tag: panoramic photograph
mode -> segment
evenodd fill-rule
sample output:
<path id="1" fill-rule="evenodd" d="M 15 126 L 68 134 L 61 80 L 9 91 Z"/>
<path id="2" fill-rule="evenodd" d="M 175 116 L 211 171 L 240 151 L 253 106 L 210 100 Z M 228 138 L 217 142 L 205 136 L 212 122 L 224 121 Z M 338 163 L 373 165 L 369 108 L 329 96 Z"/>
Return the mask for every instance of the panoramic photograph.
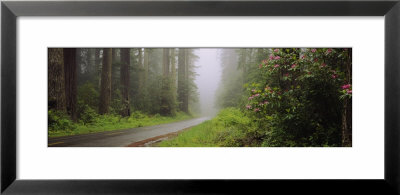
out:
<path id="1" fill-rule="evenodd" d="M 48 147 L 352 147 L 352 48 L 48 48 Z"/>

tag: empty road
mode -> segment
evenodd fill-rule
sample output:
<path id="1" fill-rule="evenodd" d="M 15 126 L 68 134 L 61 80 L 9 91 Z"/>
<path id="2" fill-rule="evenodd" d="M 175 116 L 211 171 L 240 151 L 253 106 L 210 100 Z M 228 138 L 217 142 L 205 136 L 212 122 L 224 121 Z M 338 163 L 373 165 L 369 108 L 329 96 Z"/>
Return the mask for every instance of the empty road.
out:
<path id="1" fill-rule="evenodd" d="M 58 137 L 48 139 L 48 147 L 123 147 L 137 142 L 171 133 L 179 131 L 199 124 L 206 120 L 211 119 L 208 117 L 198 118 L 192 119 L 171 123 L 144 127 L 140 127 L 129 129 L 109 131 L 104 132 L 87 134 Z"/>

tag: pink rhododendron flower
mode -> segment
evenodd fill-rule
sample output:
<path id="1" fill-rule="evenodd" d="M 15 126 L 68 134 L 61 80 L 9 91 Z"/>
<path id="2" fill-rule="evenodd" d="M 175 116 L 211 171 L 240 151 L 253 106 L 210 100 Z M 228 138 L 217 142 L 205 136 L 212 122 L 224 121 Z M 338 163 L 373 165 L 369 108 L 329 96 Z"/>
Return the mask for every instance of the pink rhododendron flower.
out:
<path id="1" fill-rule="evenodd" d="M 261 111 L 260 110 L 259 108 L 255 108 L 254 111 L 255 112 Z"/>
<path id="2" fill-rule="evenodd" d="M 251 96 L 247 99 L 250 100 L 251 100 L 255 97 Z"/>
<path id="3" fill-rule="evenodd" d="M 314 53 L 316 52 L 316 49 L 312 49 L 311 52 Z"/>
<path id="4" fill-rule="evenodd" d="M 333 79 L 337 78 L 337 75 L 333 74 L 332 77 Z"/>
<path id="5" fill-rule="evenodd" d="M 347 90 L 347 94 L 352 94 L 352 90 Z"/>
<path id="6" fill-rule="evenodd" d="M 247 109 L 251 109 L 253 107 L 251 105 L 247 105 L 246 108 Z"/>
<path id="7" fill-rule="evenodd" d="M 322 62 L 321 67 L 326 67 L 326 65 L 327 64 L 323 63 Z"/>
<path id="8" fill-rule="evenodd" d="M 280 56 L 277 56 L 273 59 L 278 60 L 280 59 Z"/>
<path id="9" fill-rule="evenodd" d="M 268 101 L 264 101 L 264 104 L 268 104 L 269 102 Z"/>
<path id="10" fill-rule="evenodd" d="M 294 64 L 290 67 L 293 68 L 294 68 L 298 65 Z"/>
<path id="11" fill-rule="evenodd" d="M 283 75 L 285 76 L 283 77 L 288 77 L 290 75 L 287 73 Z"/>
<path id="12" fill-rule="evenodd" d="M 351 86 L 351 84 L 346 84 L 342 86 L 342 89 L 349 89 Z"/>
<path id="13" fill-rule="evenodd" d="M 257 97 L 261 94 L 258 93 L 253 96 Z"/>
<path id="14" fill-rule="evenodd" d="M 279 52 L 279 49 L 274 49 L 274 52 Z"/>
<path id="15" fill-rule="evenodd" d="M 270 60 L 273 60 L 274 58 L 273 54 L 272 56 L 271 54 L 269 57 Z"/>
<path id="16" fill-rule="evenodd" d="M 305 59 L 305 56 L 303 55 L 299 58 L 304 59 Z"/>
<path id="17" fill-rule="evenodd" d="M 279 67 L 281 65 L 275 64 L 274 67 L 275 68 Z"/>
<path id="18" fill-rule="evenodd" d="M 328 54 L 332 52 L 332 49 L 328 49 L 327 52 Z"/>

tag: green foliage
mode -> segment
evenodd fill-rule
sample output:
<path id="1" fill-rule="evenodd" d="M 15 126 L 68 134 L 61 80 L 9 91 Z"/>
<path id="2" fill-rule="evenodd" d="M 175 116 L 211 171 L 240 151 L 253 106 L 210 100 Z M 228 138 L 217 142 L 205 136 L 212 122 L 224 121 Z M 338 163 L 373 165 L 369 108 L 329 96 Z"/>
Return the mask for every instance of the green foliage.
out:
<path id="1" fill-rule="evenodd" d="M 178 147 L 207 147 L 224 146 L 222 147 L 256 146 L 260 145 L 258 134 L 256 133 L 256 129 L 250 118 L 245 115 L 239 108 L 227 108 L 222 110 L 214 119 L 204 122 L 201 124 L 181 133 L 175 138 L 170 140 L 166 140 L 160 143 L 160 146 L 165 147 L 169 147 L 173 146 Z"/>
<path id="2" fill-rule="evenodd" d="M 111 99 L 110 112 L 112 114 L 119 114 L 121 113 L 123 108 L 122 97 L 121 91 L 119 89 L 115 89 L 114 91 L 112 101 Z"/>
<path id="3" fill-rule="evenodd" d="M 351 49 L 325 48 L 306 49 L 300 48 L 262 49 L 248 48 L 246 49 L 225 49 L 221 51 L 222 71 L 222 79 L 221 84 L 217 91 L 217 106 L 224 109 L 213 119 L 180 134 L 175 139 L 162 142 L 161 146 L 286 146 L 341 146 L 342 126 L 344 114 L 352 112 L 344 112 L 345 107 L 351 108 L 352 89 L 351 72 Z M 194 63 L 197 58 L 193 50 L 189 50 L 188 69 L 187 80 L 181 80 L 188 86 L 180 89 L 175 86 L 174 82 L 180 82 L 175 78 L 164 78 L 162 72 L 162 49 L 146 49 L 149 53 L 148 66 L 142 67 L 142 53 L 137 49 L 131 49 L 130 80 L 130 97 L 131 115 L 124 118 L 120 116 L 124 104 L 122 100 L 120 78 L 120 62 L 114 62 L 112 68 L 112 87 L 110 109 L 109 113 L 104 115 L 97 114 L 99 103 L 99 82 L 101 70 L 100 63 L 102 54 L 95 49 L 79 49 L 77 106 L 78 123 L 72 122 L 69 116 L 62 112 L 49 109 L 48 114 L 49 137 L 70 135 L 138 127 L 165 123 L 187 119 L 193 116 L 176 111 L 177 105 L 177 92 L 182 96 L 189 97 L 189 112 L 200 110 L 197 88 L 194 82 L 196 76 Z"/>
<path id="4" fill-rule="evenodd" d="M 174 116 L 176 113 L 176 109 L 177 105 L 176 98 L 174 95 L 172 89 L 171 91 L 172 85 L 172 81 L 170 77 L 163 77 L 162 81 L 161 96 L 161 100 L 160 113 L 165 116 Z"/>
<path id="5" fill-rule="evenodd" d="M 77 97 L 80 102 L 81 105 L 87 105 L 91 108 L 95 110 L 97 110 L 97 108 L 99 104 L 99 95 L 98 88 L 97 88 L 92 84 L 94 83 L 86 82 L 85 84 L 78 86 L 78 92 Z"/>
<path id="6" fill-rule="evenodd" d="M 48 122 L 49 134 L 54 133 L 59 131 L 70 132 L 74 131 L 76 129 L 76 125 L 73 123 L 69 116 L 64 113 L 60 111 L 52 110 L 48 110 Z"/>
<path id="7" fill-rule="evenodd" d="M 82 104 L 84 103 L 81 101 L 78 102 L 79 118 L 79 122 L 84 125 L 89 124 L 90 124 L 94 123 L 96 118 L 98 118 L 99 115 L 98 114 L 95 110 L 86 104 Z"/>
<path id="8" fill-rule="evenodd" d="M 263 78 L 247 86 L 248 94 L 248 102 L 246 109 L 267 129 L 263 146 L 339 146 L 341 141 L 341 124 L 343 105 L 340 99 L 347 98 L 351 98 L 351 84 L 349 84 L 349 76 L 346 72 L 346 66 L 348 62 L 348 49 L 301 49 L 294 48 L 290 49 L 276 49 L 268 58 L 263 60 L 259 66 L 260 73 Z"/>

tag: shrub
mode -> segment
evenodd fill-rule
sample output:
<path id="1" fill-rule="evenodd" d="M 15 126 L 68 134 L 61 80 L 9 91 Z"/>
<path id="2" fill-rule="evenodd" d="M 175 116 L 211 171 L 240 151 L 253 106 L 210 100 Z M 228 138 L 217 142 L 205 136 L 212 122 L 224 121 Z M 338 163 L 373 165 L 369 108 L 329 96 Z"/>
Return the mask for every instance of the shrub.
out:
<path id="1" fill-rule="evenodd" d="M 99 116 L 96 111 L 86 104 L 81 103 L 83 102 L 78 102 L 79 119 L 80 123 L 85 124 L 83 125 L 90 124 L 94 123 L 96 118 Z"/>
<path id="2" fill-rule="evenodd" d="M 76 126 L 72 121 L 69 116 L 60 111 L 53 110 L 49 110 L 48 113 L 48 125 L 49 131 L 72 131 L 76 129 Z"/>

